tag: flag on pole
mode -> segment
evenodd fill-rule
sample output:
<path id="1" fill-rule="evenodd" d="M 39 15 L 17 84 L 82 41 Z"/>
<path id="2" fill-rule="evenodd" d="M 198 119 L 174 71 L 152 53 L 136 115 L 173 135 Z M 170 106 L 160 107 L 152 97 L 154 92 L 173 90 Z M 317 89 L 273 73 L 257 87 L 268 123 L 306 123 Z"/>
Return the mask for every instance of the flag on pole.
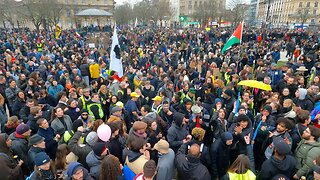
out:
<path id="1" fill-rule="evenodd" d="M 134 27 L 136 28 L 138 24 L 138 21 L 136 17 Z"/>
<path id="2" fill-rule="evenodd" d="M 237 117 L 238 113 L 238 112 L 241 101 L 241 96 L 239 91 L 238 93 L 238 97 L 235 103 L 236 103 L 235 106 L 233 114 L 234 112 Z"/>
<path id="3" fill-rule="evenodd" d="M 56 25 L 55 34 L 55 39 L 58 39 L 60 36 L 62 31 L 60 26 L 58 24 Z"/>
<path id="4" fill-rule="evenodd" d="M 118 76 L 121 77 L 123 76 L 123 70 L 122 59 L 120 53 L 120 48 L 118 39 L 116 29 L 116 25 L 115 23 L 114 30 L 112 38 L 112 43 L 110 57 L 110 70 L 114 70 L 114 71 L 118 72 Z"/>
<path id="5" fill-rule="evenodd" d="M 243 26 L 243 22 L 241 22 L 236 29 L 232 35 L 228 40 L 224 46 L 222 50 L 222 53 L 226 53 L 224 52 L 226 51 L 232 47 L 232 45 L 234 45 L 240 43 L 241 43 L 242 38 Z"/>

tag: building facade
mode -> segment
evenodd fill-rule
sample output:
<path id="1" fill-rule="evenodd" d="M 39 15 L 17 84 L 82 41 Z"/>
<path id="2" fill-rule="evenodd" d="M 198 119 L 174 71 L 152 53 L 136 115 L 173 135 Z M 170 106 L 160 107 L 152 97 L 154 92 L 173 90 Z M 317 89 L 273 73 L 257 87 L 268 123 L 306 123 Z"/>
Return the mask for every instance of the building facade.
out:
<path id="1" fill-rule="evenodd" d="M 213 0 L 179 0 L 179 15 L 187 16 L 191 16 L 196 12 L 197 8 L 205 3 L 212 1 Z M 226 0 L 214 0 L 215 6 L 216 4 L 217 9 L 225 9 L 226 7 Z"/>
<path id="2" fill-rule="evenodd" d="M 270 27 L 276 28 L 285 27 L 292 27 L 301 25 L 310 26 L 319 26 L 320 15 L 319 0 L 264 0 L 259 3 L 256 11 L 257 13 L 256 21 L 261 25 L 265 23 Z"/>
<path id="3" fill-rule="evenodd" d="M 247 23 L 250 25 L 248 26 L 255 26 L 259 23 L 258 20 L 258 13 L 260 2 L 260 0 L 251 0 L 249 8 L 248 17 L 249 19 Z"/>

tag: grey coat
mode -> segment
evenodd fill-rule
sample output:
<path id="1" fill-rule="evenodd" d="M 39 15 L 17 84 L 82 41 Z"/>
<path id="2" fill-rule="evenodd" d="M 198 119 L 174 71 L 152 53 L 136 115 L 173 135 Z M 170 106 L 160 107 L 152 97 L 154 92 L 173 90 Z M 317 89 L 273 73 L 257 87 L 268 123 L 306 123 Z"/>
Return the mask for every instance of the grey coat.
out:
<path id="1" fill-rule="evenodd" d="M 175 167 L 174 163 L 175 155 L 174 151 L 171 149 L 169 149 L 169 152 L 160 156 L 158 162 L 158 170 L 156 180 L 172 180 L 173 178 L 173 172 Z"/>
<path id="2" fill-rule="evenodd" d="M 175 123 L 169 128 L 167 136 L 168 142 L 170 146 L 174 152 L 177 152 L 180 147 L 183 143 L 182 141 L 184 140 L 189 133 L 185 124 L 182 128 L 178 127 Z"/>
<path id="3" fill-rule="evenodd" d="M 12 107 L 14 103 L 15 98 L 16 100 L 17 95 L 20 90 L 18 87 L 12 88 L 8 87 L 7 89 L 6 87 L 5 94 L 8 101 L 9 106 Z"/>
<path id="4" fill-rule="evenodd" d="M 54 130 L 57 133 L 61 136 L 63 135 L 65 131 L 72 131 L 72 121 L 71 119 L 68 115 L 64 115 L 63 118 L 65 122 L 66 126 L 65 128 L 63 124 L 58 118 L 56 118 L 51 122 L 51 126 Z"/>
<path id="5" fill-rule="evenodd" d="M 87 155 L 86 160 L 86 162 L 90 169 L 90 174 L 93 178 L 98 179 L 99 179 L 100 169 L 100 165 L 103 159 L 104 158 L 95 155 L 93 151 L 92 151 Z"/>

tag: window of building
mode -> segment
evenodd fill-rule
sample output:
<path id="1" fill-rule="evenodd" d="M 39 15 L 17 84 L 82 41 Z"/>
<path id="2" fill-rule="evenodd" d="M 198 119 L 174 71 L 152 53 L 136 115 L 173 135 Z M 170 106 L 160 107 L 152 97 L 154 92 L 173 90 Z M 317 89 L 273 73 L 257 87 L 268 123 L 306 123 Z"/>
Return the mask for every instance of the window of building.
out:
<path id="1" fill-rule="evenodd" d="M 313 10 L 313 14 L 316 15 L 317 14 L 317 10 Z"/>
<path id="2" fill-rule="evenodd" d="M 310 7 L 310 2 L 307 2 L 307 7 Z"/>
<path id="3" fill-rule="evenodd" d="M 199 2 L 195 1 L 194 3 L 194 7 L 195 6 L 199 5 L 197 3 Z"/>
<path id="4" fill-rule="evenodd" d="M 302 7 L 303 3 L 304 2 L 300 2 L 299 5 L 299 7 Z"/>
<path id="5" fill-rule="evenodd" d="M 318 2 L 315 2 L 315 3 L 314 7 L 318 7 Z"/>
<path id="6" fill-rule="evenodd" d="M 311 24 L 315 24 L 315 19 L 311 19 Z"/>

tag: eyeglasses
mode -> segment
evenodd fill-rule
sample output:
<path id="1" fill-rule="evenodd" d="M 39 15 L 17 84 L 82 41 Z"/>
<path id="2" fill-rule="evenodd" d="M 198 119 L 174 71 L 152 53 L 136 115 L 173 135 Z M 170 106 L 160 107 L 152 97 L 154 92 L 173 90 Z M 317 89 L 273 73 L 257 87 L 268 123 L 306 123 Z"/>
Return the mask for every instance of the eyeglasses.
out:
<path id="1" fill-rule="evenodd" d="M 88 114 L 81 114 L 84 116 L 88 116 Z"/>

